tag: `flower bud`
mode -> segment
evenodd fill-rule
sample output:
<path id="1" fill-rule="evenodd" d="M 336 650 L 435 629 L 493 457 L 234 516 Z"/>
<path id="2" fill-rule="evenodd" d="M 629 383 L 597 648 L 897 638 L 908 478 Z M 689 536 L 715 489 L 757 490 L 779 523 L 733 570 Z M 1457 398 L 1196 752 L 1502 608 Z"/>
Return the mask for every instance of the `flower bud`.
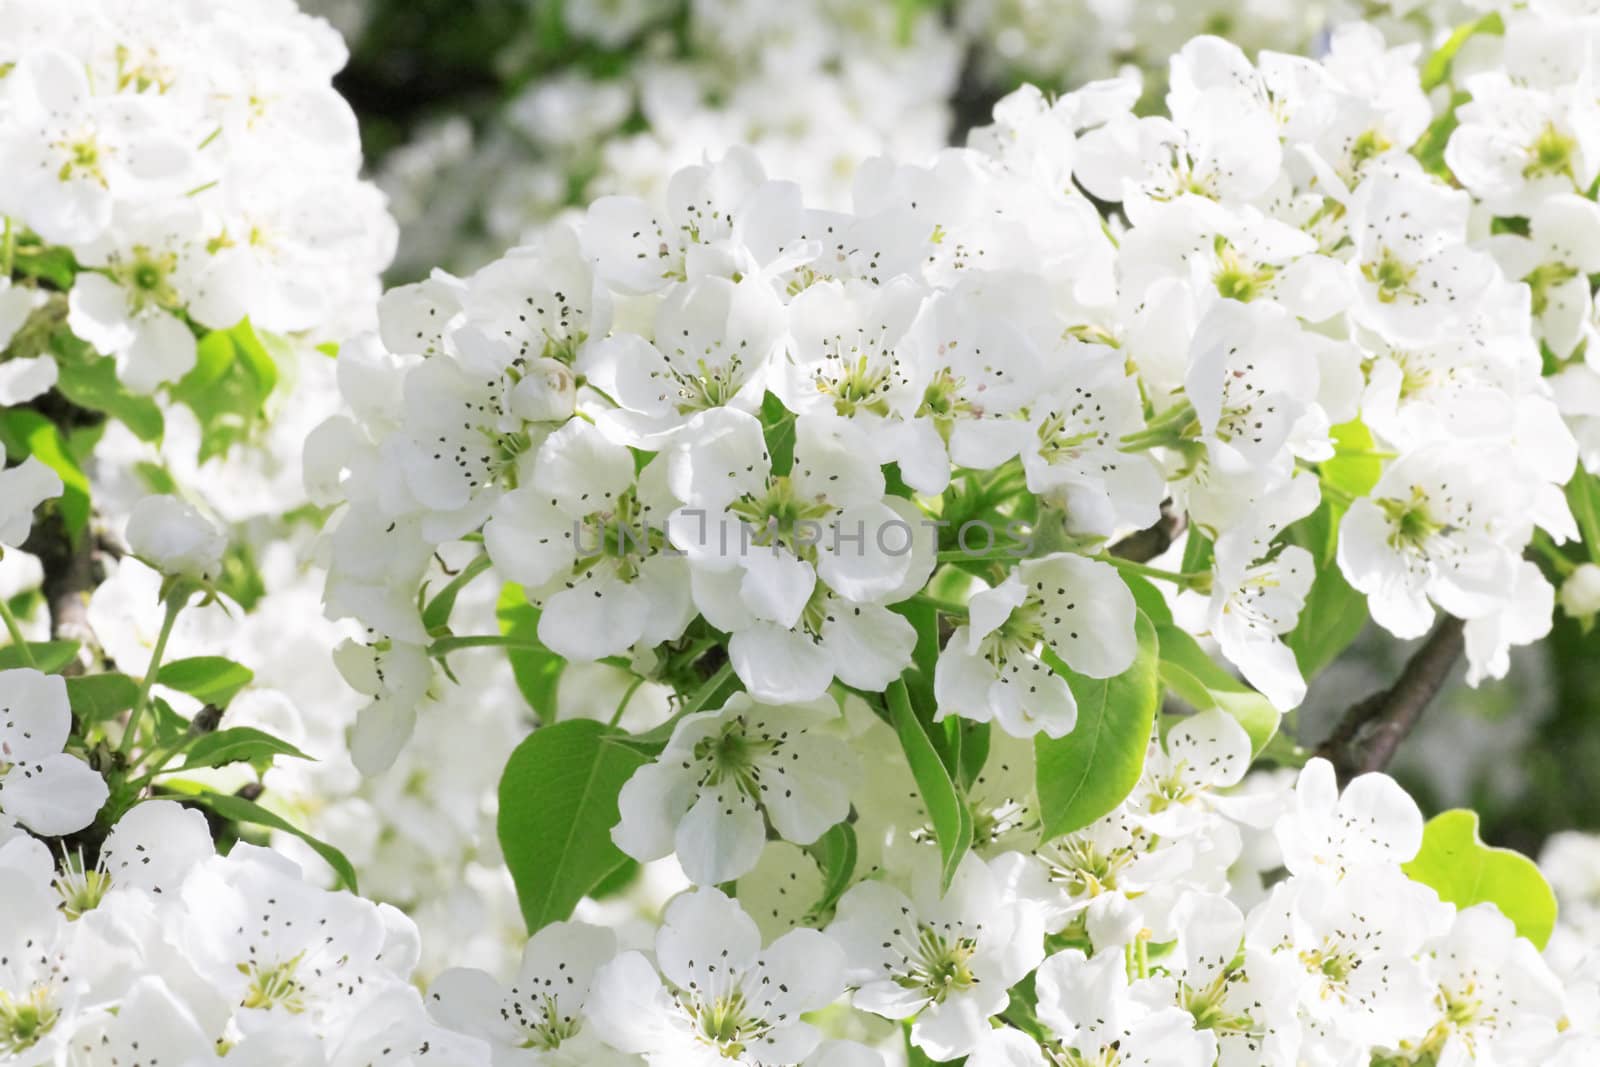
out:
<path id="1" fill-rule="evenodd" d="M 1585 563 L 1578 566 L 1567 578 L 1560 589 L 1559 598 L 1560 605 L 1566 614 L 1575 618 L 1589 617 L 1600 611 L 1600 565 Z"/>
<path id="2" fill-rule="evenodd" d="M 169 577 L 184 577 L 199 581 L 210 581 L 219 574 L 227 540 L 218 529 L 191 506 L 173 496 L 146 497 L 135 506 L 126 529 L 126 540 L 134 554 Z"/>

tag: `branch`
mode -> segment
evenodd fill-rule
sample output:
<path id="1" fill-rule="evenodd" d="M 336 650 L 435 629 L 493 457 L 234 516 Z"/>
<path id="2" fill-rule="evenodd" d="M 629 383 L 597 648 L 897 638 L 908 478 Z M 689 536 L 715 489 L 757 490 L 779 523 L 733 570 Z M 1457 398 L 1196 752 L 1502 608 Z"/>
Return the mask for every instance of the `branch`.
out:
<path id="1" fill-rule="evenodd" d="M 1129 535 L 1111 546 L 1106 551 L 1111 555 L 1134 562 L 1146 562 L 1159 556 L 1168 550 L 1185 527 L 1186 521 L 1182 513 L 1174 509 L 1173 502 L 1169 500 L 1162 503 L 1161 518 L 1152 526 Z"/>
<path id="2" fill-rule="evenodd" d="M 78 661 L 62 673 L 80 674 L 85 666 L 82 656 L 97 643 L 88 619 L 89 596 L 104 576 L 97 555 L 100 546 L 93 526 L 82 531 L 76 546 L 69 535 L 59 509 L 49 509 L 42 520 L 35 525 L 23 549 L 39 558 L 44 573 L 41 589 L 50 614 L 50 632 L 52 639 L 77 641 L 85 648 Z"/>
<path id="3" fill-rule="evenodd" d="M 1384 769 L 1444 684 L 1464 649 L 1464 621 L 1447 616 L 1409 659 L 1392 687 L 1369 696 L 1349 709 L 1331 735 L 1319 747 L 1316 754 L 1331 760 L 1343 781 L 1360 774 Z"/>

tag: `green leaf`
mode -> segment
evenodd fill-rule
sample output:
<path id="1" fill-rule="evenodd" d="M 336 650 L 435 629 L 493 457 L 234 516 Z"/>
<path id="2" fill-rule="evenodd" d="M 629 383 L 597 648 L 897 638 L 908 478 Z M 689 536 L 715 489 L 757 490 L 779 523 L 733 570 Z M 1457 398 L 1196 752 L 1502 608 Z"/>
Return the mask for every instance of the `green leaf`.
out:
<path id="1" fill-rule="evenodd" d="M 1454 59 L 1468 40 L 1478 34 L 1499 35 L 1504 34 L 1504 23 L 1498 12 L 1492 12 L 1474 21 L 1458 27 L 1443 44 L 1428 57 L 1421 70 L 1421 87 L 1424 92 L 1429 92 L 1449 79 Z"/>
<path id="2" fill-rule="evenodd" d="M 934 747 L 926 725 L 913 709 L 906 684 L 898 679 L 887 690 L 890 717 L 933 825 L 941 856 L 942 888 L 947 888 L 972 843 L 973 827 L 971 812 Z"/>
<path id="3" fill-rule="evenodd" d="M 1110 812 L 1128 796 L 1140 778 L 1160 696 L 1157 669 L 1159 650 L 1155 627 L 1142 611 L 1136 618 L 1137 653 L 1132 665 L 1122 674 L 1106 679 L 1088 679 L 1071 671 L 1051 652 L 1045 661 L 1065 679 L 1077 701 L 1077 721 L 1071 733 L 1057 740 L 1039 734 L 1035 740 L 1037 788 L 1041 807 L 1042 835 L 1047 839 L 1080 829 Z"/>
<path id="4" fill-rule="evenodd" d="M 1253 754 L 1258 756 L 1278 730 L 1280 715 L 1265 697 L 1235 677 L 1209 657 L 1191 635 L 1175 626 L 1158 626 L 1157 631 L 1160 653 L 1159 677 L 1171 691 L 1198 711 L 1219 708 L 1235 718 L 1250 736 Z"/>
<path id="5" fill-rule="evenodd" d="M 542 721 L 551 722 L 555 717 L 557 685 L 567 661 L 542 647 L 508 648 L 507 655 L 518 687 L 531 708 Z M 528 603 L 521 585 L 508 584 L 502 589 L 497 605 L 497 619 L 502 635 L 538 645 L 537 631 L 540 611 Z"/>
<path id="6" fill-rule="evenodd" d="M 1375 454 L 1375 439 L 1359 419 L 1332 427 L 1330 435 L 1335 445 L 1336 455 L 1319 466 L 1322 480 L 1352 497 L 1365 496 L 1376 485 L 1382 473 L 1382 460 Z"/>
<path id="7" fill-rule="evenodd" d="M 246 321 L 228 330 L 212 330 L 198 340 L 196 365 L 171 390 L 172 398 L 192 408 L 200 422 L 202 431 L 199 457 L 201 462 L 228 451 L 232 446 L 248 439 L 261 423 L 263 405 L 277 383 L 277 371 L 270 354 Z"/>
<path id="8" fill-rule="evenodd" d="M 336 848 L 302 830 L 275 813 L 254 802 L 236 796 L 200 791 L 183 799 L 209 809 L 222 818 L 233 822 L 261 826 L 288 833 L 302 840 L 332 867 L 343 886 L 353 893 L 359 892 L 355 870 L 349 860 Z"/>
<path id="9" fill-rule="evenodd" d="M 1425 825 L 1422 848 L 1416 858 L 1402 867 L 1410 878 L 1434 889 L 1442 900 L 1463 908 L 1482 903 L 1491 903 L 1513 922 L 1518 933 L 1542 950 L 1548 942 L 1556 920 L 1557 903 L 1553 892 L 1533 861 L 1514 851 L 1486 846 L 1479 838 L 1477 813 L 1458 808 L 1437 815 Z"/>
<path id="10" fill-rule="evenodd" d="M 776 476 L 787 475 L 792 467 L 795 441 L 795 415 L 787 410 L 777 396 L 768 392 L 764 397 L 760 414 L 770 457 L 772 473 Z"/>
<path id="11" fill-rule="evenodd" d="M 90 493 L 88 481 L 69 449 L 60 431 L 52 421 L 31 409 L 14 408 L 0 411 L 0 440 L 12 460 L 32 455 L 62 479 L 64 489 L 59 505 L 70 535 L 76 541 L 87 526 L 90 513 Z"/>
<path id="12" fill-rule="evenodd" d="M 1142 612 L 1156 625 L 1170 625 L 1174 622 L 1171 611 L 1164 597 L 1152 582 L 1139 575 L 1122 572 L 1121 576 L 1133 595 L 1138 609 Z M 1197 532 L 1190 535 L 1203 543 L 1210 544 Z M 1199 570 L 1209 568 L 1209 562 L 1194 569 Z M 1190 572 L 1187 562 L 1184 566 L 1185 572 Z"/>
<path id="13" fill-rule="evenodd" d="M 422 613 L 422 622 L 426 631 L 431 634 L 447 626 L 460 592 L 475 578 L 489 568 L 490 561 L 486 554 L 477 557 L 464 567 L 434 596 L 429 600 Z"/>
<path id="14" fill-rule="evenodd" d="M 56 388 L 69 400 L 81 407 L 103 413 L 121 422 L 142 441 L 159 443 L 164 431 L 164 419 L 159 407 L 152 398 L 131 393 L 117 380 L 115 360 L 107 358 L 94 358 L 92 362 L 84 363 L 61 360 Z"/>
<path id="15" fill-rule="evenodd" d="M 252 764 L 258 771 L 264 773 L 278 755 L 308 760 L 312 758 L 294 746 L 260 730 L 249 727 L 236 727 L 216 731 L 199 737 L 184 753 L 184 763 L 174 772 L 246 762 Z"/>
<path id="16" fill-rule="evenodd" d="M 45 642 L 28 642 L 27 647 L 31 663 L 22 654 L 22 650 L 14 645 L 0 646 L 0 669 L 11 669 L 30 666 L 44 673 L 51 674 L 58 672 L 75 659 L 80 648 L 79 642 L 71 641 L 49 641 Z"/>
<path id="17" fill-rule="evenodd" d="M 1567 487 L 1566 494 L 1591 561 L 1600 563 L 1600 480 L 1579 466 Z"/>
<path id="18" fill-rule="evenodd" d="M 235 695 L 253 680 L 253 671 L 225 657 L 203 656 L 172 661 L 161 666 L 156 680 L 161 684 L 188 694 L 208 704 L 225 708 Z"/>
<path id="19" fill-rule="evenodd" d="M 84 725 L 105 722 L 133 707 L 138 698 L 139 687 L 135 680 L 123 674 L 109 673 L 65 679 L 71 710 Z"/>
<path id="20" fill-rule="evenodd" d="M 1336 659 L 1360 635 L 1368 620 L 1367 599 L 1346 581 L 1335 561 L 1320 564 L 1295 628 L 1284 637 L 1284 642 L 1294 654 L 1301 673 L 1308 681 Z"/>
<path id="21" fill-rule="evenodd" d="M 618 796 L 624 784 L 649 758 L 611 740 L 621 732 L 591 720 L 567 720 L 537 729 L 513 751 L 499 784 L 498 838 L 517 891 L 520 906 L 530 935 L 549 923 L 566 919 L 580 900 L 628 860 L 612 841 L 611 830 L 619 821 Z"/>
<path id="22" fill-rule="evenodd" d="M 276 362 L 261 338 L 257 334 L 249 320 L 245 318 L 228 332 L 234 343 L 238 358 L 256 381 L 260 401 L 264 402 L 276 388 L 279 378 Z"/>
<path id="23" fill-rule="evenodd" d="M 831 828 L 806 850 L 816 862 L 823 876 L 824 892 L 814 909 L 820 913 L 832 908 L 850 885 L 858 859 L 858 842 L 853 828 L 849 823 L 841 822 Z"/>
<path id="24" fill-rule="evenodd" d="M 62 292 L 70 291 L 79 268 L 72 251 L 64 246 L 41 246 L 36 239 L 19 241 L 14 267 L 19 275 L 30 277 L 44 281 Z"/>

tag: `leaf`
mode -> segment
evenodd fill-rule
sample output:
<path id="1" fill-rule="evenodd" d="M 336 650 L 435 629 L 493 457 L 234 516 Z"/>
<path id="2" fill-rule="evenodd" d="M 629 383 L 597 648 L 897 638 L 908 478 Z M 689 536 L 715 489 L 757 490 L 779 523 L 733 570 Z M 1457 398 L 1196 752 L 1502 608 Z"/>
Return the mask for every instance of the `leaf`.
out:
<path id="1" fill-rule="evenodd" d="M 475 558 L 458 572 L 439 592 L 429 600 L 422 613 L 422 622 L 425 630 L 431 634 L 446 627 L 461 590 L 490 566 L 490 561 L 486 554 Z"/>
<path id="2" fill-rule="evenodd" d="M 1258 756 L 1278 730 L 1280 715 L 1266 698 L 1215 662 L 1188 633 L 1176 627 L 1158 626 L 1157 631 L 1160 653 L 1159 677 L 1170 690 L 1198 711 L 1218 708 L 1235 718 L 1250 736 L 1253 754 Z"/>
<path id="3" fill-rule="evenodd" d="M 250 763 L 263 773 L 279 755 L 308 760 L 312 758 L 291 744 L 255 728 L 247 727 L 236 727 L 216 731 L 199 737 L 184 753 L 185 761 L 175 772 L 245 762 Z"/>
<path id="4" fill-rule="evenodd" d="M 188 694 L 205 703 L 225 708 L 235 695 L 253 680 L 253 671 L 225 657 L 203 656 L 173 661 L 161 666 L 156 680 L 161 684 Z"/>
<path id="5" fill-rule="evenodd" d="M 302 830 L 275 813 L 254 802 L 237 796 L 208 792 L 199 792 L 182 798 L 208 809 L 224 819 L 234 822 L 261 826 L 288 833 L 302 840 L 333 868 L 343 887 L 354 893 L 359 892 L 355 870 L 349 860 L 336 848 Z"/>
<path id="6" fill-rule="evenodd" d="M 1470 810 L 1456 809 L 1434 816 L 1425 826 L 1422 846 L 1416 858 L 1402 867 L 1410 878 L 1434 889 L 1443 900 L 1463 909 L 1481 903 L 1491 903 L 1513 922 L 1518 933 L 1542 950 L 1548 942 L 1556 920 L 1557 903 L 1553 892 L 1533 861 L 1515 851 L 1485 846 L 1479 836 L 1478 815 Z"/>
<path id="7" fill-rule="evenodd" d="M 1051 652 L 1045 661 L 1065 679 L 1078 702 L 1077 720 L 1072 732 L 1058 740 L 1042 735 L 1035 737 L 1036 775 L 1044 839 L 1083 828 L 1111 811 L 1127 797 L 1140 779 L 1160 696 L 1157 668 L 1159 650 L 1155 627 L 1141 610 L 1136 619 L 1137 652 L 1132 665 L 1122 674 L 1106 679 L 1088 679 L 1071 671 Z"/>
<path id="8" fill-rule="evenodd" d="M 73 252 L 65 246 L 46 246 L 26 239 L 18 243 L 14 265 L 17 274 L 47 282 L 56 289 L 65 292 L 72 288 L 78 268 Z"/>
<path id="9" fill-rule="evenodd" d="M 27 642 L 27 647 L 32 663 L 23 657 L 21 649 L 14 645 L 0 646 L 0 669 L 11 669 L 30 666 L 46 674 L 57 673 L 76 658 L 80 647 L 79 643 L 74 641 Z"/>
<path id="10" fill-rule="evenodd" d="M 1424 92 L 1429 92 L 1449 79 L 1454 59 L 1468 40 L 1478 34 L 1499 35 L 1504 34 L 1504 24 L 1499 12 L 1492 12 L 1474 21 L 1458 27 L 1442 45 L 1432 53 L 1424 63 L 1421 70 L 1421 87 Z"/>
<path id="11" fill-rule="evenodd" d="M 123 674 L 109 673 L 65 679 L 70 706 L 73 712 L 84 725 L 105 722 L 133 707 L 138 698 L 139 687 L 135 680 Z"/>
<path id="12" fill-rule="evenodd" d="M 891 719 L 933 825 L 941 856 L 942 889 L 947 889 L 959 865 L 972 843 L 973 825 L 971 813 L 934 747 L 926 726 L 913 709 L 906 684 L 898 679 L 886 690 Z"/>
<path id="13" fill-rule="evenodd" d="M 90 513 L 90 493 L 88 481 L 68 447 L 57 426 L 44 416 L 30 409 L 13 408 L 0 411 L 0 439 L 11 458 L 20 459 L 31 455 L 55 472 L 62 480 L 64 488 L 59 505 L 70 535 L 76 541 L 87 526 Z"/>
<path id="14" fill-rule="evenodd" d="M 1365 496 L 1376 485 L 1382 473 L 1382 459 L 1375 454 L 1375 442 L 1370 432 L 1359 419 L 1332 427 L 1330 435 L 1335 445 L 1336 455 L 1320 465 L 1322 480 L 1353 497 Z"/>
<path id="15" fill-rule="evenodd" d="M 542 721 L 552 721 L 555 715 L 557 686 L 566 661 L 554 653 L 540 647 L 527 648 L 507 648 L 507 655 L 518 687 L 531 708 Z M 497 619 L 502 635 L 537 644 L 537 631 L 540 611 L 528 603 L 521 585 L 508 584 L 502 589 L 497 605 Z"/>
<path id="16" fill-rule="evenodd" d="M 906 619 L 912 626 L 916 635 L 912 656 L 912 667 L 902 675 L 914 705 L 924 707 L 935 707 L 934 686 L 934 674 L 940 649 L 937 608 L 925 600 L 911 598 L 889 607 L 891 611 Z"/>
<path id="17" fill-rule="evenodd" d="M 61 360 L 56 388 L 69 400 L 81 407 L 103 413 L 121 422 L 139 439 L 148 442 L 160 442 L 164 431 L 164 420 L 161 410 L 152 398 L 131 393 L 117 380 L 115 360 L 108 358 L 95 358 L 92 362 L 84 363 Z"/>
<path id="18" fill-rule="evenodd" d="M 1580 466 L 1567 486 L 1566 493 L 1591 561 L 1600 563 L 1600 480 Z"/>
<path id="19" fill-rule="evenodd" d="M 787 475 L 792 467 L 796 427 L 794 414 L 788 411 L 776 395 L 767 392 L 763 399 L 760 415 L 771 461 L 771 471 L 774 476 Z"/>
<path id="20" fill-rule="evenodd" d="M 858 861 L 858 843 L 853 827 L 848 823 L 842 822 L 833 826 L 806 850 L 816 862 L 823 876 L 824 893 L 815 906 L 815 910 L 820 913 L 832 908 L 850 885 Z"/>
<path id="21" fill-rule="evenodd" d="M 1131 592 L 1138 608 L 1142 612 L 1156 625 L 1172 625 L 1173 619 L 1170 608 L 1162 594 L 1151 581 L 1141 576 L 1122 572 L 1121 576 Z M 1197 569 L 1204 569 L 1210 567 L 1208 563 Z M 1187 572 L 1189 568 L 1186 562 L 1183 569 Z"/>
<path id="22" fill-rule="evenodd" d="M 628 860 L 609 836 L 619 819 L 617 798 L 625 782 L 649 759 L 627 747 L 609 741 L 620 732 L 592 720 L 569 720 L 538 728 L 513 751 L 499 784 L 498 836 L 530 935 L 552 921 L 566 920 L 580 899 Z"/>
<path id="23" fill-rule="evenodd" d="M 1346 581 L 1336 562 L 1330 560 L 1320 564 L 1295 628 L 1282 639 L 1294 654 L 1302 675 L 1308 681 L 1336 659 L 1360 635 L 1368 620 L 1367 599 Z"/>

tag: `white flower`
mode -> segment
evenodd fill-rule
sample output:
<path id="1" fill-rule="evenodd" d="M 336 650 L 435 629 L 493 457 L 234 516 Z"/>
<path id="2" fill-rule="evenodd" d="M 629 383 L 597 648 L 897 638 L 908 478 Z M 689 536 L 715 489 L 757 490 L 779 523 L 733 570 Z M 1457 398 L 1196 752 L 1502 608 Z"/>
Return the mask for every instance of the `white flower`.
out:
<path id="1" fill-rule="evenodd" d="M 214 580 L 219 574 L 228 539 L 213 524 L 190 505 L 172 496 L 160 495 L 143 498 L 134 508 L 128 522 L 125 538 L 134 554 L 169 577 L 183 577 L 203 582 Z"/>
<path id="2" fill-rule="evenodd" d="M 1217 1043 L 1209 1032 L 1195 1029 L 1195 1016 L 1177 1007 L 1150 1009 L 1131 996 L 1126 967 L 1121 951 L 1102 952 L 1091 958 L 1078 949 L 1068 949 L 1043 960 L 1036 977 L 1040 1018 L 1081 1063 L 1111 1062 L 1146 1067 L 1197 1067 L 1214 1062 Z"/>
<path id="3" fill-rule="evenodd" d="M 1316 575 L 1314 560 L 1306 549 L 1290 544 L 1271 557 L 1252 564 L 1241 573 L 1231 574 L 1218 570 L 1209 609 L 1210 628 L 1224 656 L 1281 712 L 1299 705 L 1307 688 L 1292 652 L 1280 638 L 1294 628 Z"/>
<path id="4" fill-rule="evenodd" d="M 1371 496 L 1355 500 L 1340 523 L 1337 557 L 1340 569 L 1353 587 L 1366 594 L 1373 619 L 1396 637 L 1420 637 L 1434 620 L 1434 604 L 1460 618 L 1486 615 L 1508 601 L 1518 553 L 1506 542 L 1505 529 L 1526 521 L 1525 500 L 1532 486 L 1506 483 L 1489 455 L 1475 460 L 1461 449 L 1440 444 L 1409 453 L 1387 468 Z"/>
<path id="5" fill-rule="evenodd" d="M 0 671 L 0 814 L 44 836 L 59 836 L 87 827 L 108 797 L 108 788 L 100 775 L 75 756 L 63 752 L 73 723 L 64 679 L 25 668 Z"/>
<path id="6" fill-rule="evenodd" d="M 14 468 L 0 469 L 0 546 L 17 548 L 26 540 L 33 525 L 33 513 L 40 503 L 62 495 L 63 484 L 59 476 L 36 457 L 30 456 Z"/>
<path id="7" fill-rule="evenodd" d="M 970 622 L 956 630 L 936 665 L 937 718 L 958 715 L 978 721 L 995 721 L 1012 736 L 1025 737 L 1041 732 L 1052 737 L 1066 736 L 1076 722 L 1077 702 L 1066 682 L 1046 660 L 1046 653 L 1057 656 L 1073 671 L 1099 679 L 1126 671 L 1136 656 L 1134 599 L 1112 566 L 1065 552 L 1022 562 L 1001 585 L 974 594 L 969 602 Z"/>
<path id="8" fill-rule="evenodd" d="M 99 269 L 79 272 L 69 295 L 68 325 L 74 333 L 103 354 L 116 357 L 119 380 L 133 392 L 148 395 L 164 382 L 176 381 L 196 365 L 196 338 L 180 315 L 196 286 L 197 259 L 204 253 L 194 245 L 202 230 L 199 215 L 189 204 L 166 213 L 127 209 L 128 218 L 116 218 L 114 228 L 78 253 L 85 266 Z"/>
<path id="9" fill-rule="evenodd" d="M 1362 867 L 1396 866 L 1414 858 L 1422 843 L 1423 819 L 1415 802 L 1386 774 L 1364 774 L 1354 779 L 1342 792 L 1338 788 L 1332 765 L 1320 757 L 1307 763 L 1300 773 L 1293 796 L 1294 807 L 1277 821 L 1274 829 L 1287 869 L 1298 875 L 1323 874 L 1337 878 Z"/>
<path id="10" fill-rule="evenodd" d="M 808 845 L 848 815 L 850 794 L 860 774 L 860 765 L 843 740 L 820 729 L 838 718 L 838 708 L 827 696 L 806 704 L 766 705 L 738 693 L 720 710 L 694 713 L 680 720 L 658 760 L 635 771 L 618 798 L 621 821 L 611 834 L 621 849 L 637 859 L 650 861 L 675 851 L 686 873 L 698 885 L 715 885 L 741 877 L 756 865 L 766 839 L 767 819 L 782 839 Z"/>
<path id="11" fill-rule="evenodd" d="M 1559 594 L 1559 602 L 1564 612 L 1575 618 L 1584 618 L 1600 612 L 1600 565 L 1592 563 L 1583 563 L 1578 565 L 1562 583 Z"/>
<path id="12" fill-rule="evenodd" d="M 558 922 L 542 928 L 527 942 L 516 978 L 507 989 L 484 971 L 468 968 L 454 968 L 439 975 L 426 994 L 430 1013 L 451 1029 L 483 1038 L 490 1043 L 495 1067 L 622 1067 L 638 1061 L 603 1044 L 595 1026 L 589 1024 L 587 1008 L 596 971 L 617 956 L 616 937 L 610 930 L 580 923 Z"/>
<path id="13" fill-rule="evenodd" d="M 677 638 L 693 617 L 688 564 L 666 544 L 665 522 L 675 503 L 664 487 L 666 464 L 658 459 L 637 476 L 632 452 L 610 441 L 590 423 L 573 420 L 542 443 L 522 486 L 501 498 L 484 529 L 484 544 L 501 574 L 526 586 L 530 600 L 542 609 L 538 630 L 541 642 L 568 660 L 589 661 L 620 653 L 641 642 L 650 645 Z"/>
<path id="14" fill-rule="evenodd" d="M 847 978 L 857 988 L 852 1000 L 857 1008 L 895 1020 L 912 1020 L 911 1041 L 936 1060 L 954 1059 L 973 1050 L 989 1027 L 988 1020 L 1006 1007 L 1009 987 L 1036 966 L 1043 954 L 1042 932 L 1036 912 L 1019 906 L 1004 892 L 991 868 L 973 855 L 962 860 L 947 892 L 940 894 L 937 856 L 923 851 L 913 868 L 909 895 L 883 881 L 865 881 L 854 887 L 841 900 L 827 935 L 843 949 L 849 960 Z"/>
<path id="15" fill-rule="evenodd" d="M 716 889 L 701 888 L 678 897 L 669 905 L 655 942 L 655 966 L 638 952 L 626 952 L 599 970 L 590 991 L 589 1016 L 609 1044 L 623 1051 L 641 1054 L 654 1067 L 716 1067 L 730 1063 L 790 1067 L 808 1060 L 820 1041 L 820 1032 L 800 1017 L 833 1001 L 843 991 L 844 954 L 827 937 L 814 930 L 793 930 L 763 949 L 757 927 L 737 904 Z"/>

